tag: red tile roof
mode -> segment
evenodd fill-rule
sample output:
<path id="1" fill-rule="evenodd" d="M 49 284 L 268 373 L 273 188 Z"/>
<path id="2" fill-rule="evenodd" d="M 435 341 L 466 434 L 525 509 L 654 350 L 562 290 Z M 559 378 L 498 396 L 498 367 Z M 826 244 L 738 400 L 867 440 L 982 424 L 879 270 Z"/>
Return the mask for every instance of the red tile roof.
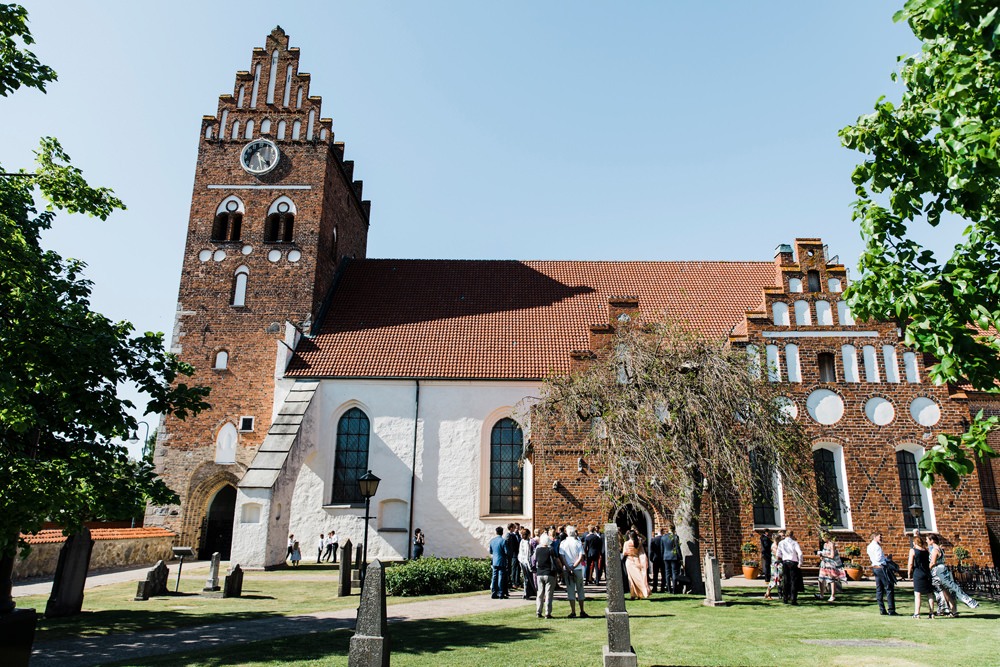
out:
<path id="1" fill-rule="evenodd" d="M 137 528 L 111 529 L 91 529 L 91 539 L 96 540 L 129 539 L 159 537 L 174 537 L 176 534 L 162 527 L 141 527 Z M 59 529 L 43 530 L 35 535 L 22 535 L 29 544 L 39 544 L 63 542 L 67 539 Z"/>
<path id="2" fill-rule="evenodd" d="M 726 336 L 747 311 L 761 302 L 761 288 L 777 284 L 773 262 L 606 262 L 467 260 L 352 260 L 344 269 L 316 338 L 302 340 L 286 374 L 292 377 L 323 377 L 536 379 L 544 377 L 549 370 L 568 370 L 571 350 L 588 348 L 589 325 L 607 323 L 607 298 L 614 296 L 638 297 L 642 313 L 668 313 L 672 318 L 689 320 L 709 336 Z"/>

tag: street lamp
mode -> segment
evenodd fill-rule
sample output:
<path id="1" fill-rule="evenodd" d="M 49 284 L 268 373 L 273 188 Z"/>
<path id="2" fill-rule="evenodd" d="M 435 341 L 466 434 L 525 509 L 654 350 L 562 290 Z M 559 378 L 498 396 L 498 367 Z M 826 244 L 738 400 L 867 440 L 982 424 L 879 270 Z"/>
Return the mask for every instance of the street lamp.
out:
<path id="1" fill-rule="evenodd" d="M 921 520 L 923 509 L 921 505 L 917 503 L 915 503 L 908 508 L 909 512 L 914 521 L 914 526 L 918 531 L 922 522 Z"/>
<path id="2" fill-rule="evenodd" d="M 361 565 L 360 564 L 362 587 L 367 566 L 367 553 L 368 531 L 370 516 L 370 500 L 376 494 L 378 486 L 380 482 L 380 478 L 374 475 L 370 469 L 366 474 L 358 478 L 358 481 L 361 493 L 365 500 L 365 524 L 363 554 Z"/>
<path id="3" fill-rule="evenodd" d="M 149 438 L 150 428 L 148 423 L 144 421 L 140 421 L 139 424 L 146 427 L 145 436 L 142 440 L 143 444 L 142 456 L 144 459 L 147 454 L 147 449 L 148 445 L 146 444 Z M 131 438 L 127 441 L 131 443 L 136 443 L 140 441 L 138 434 L 138 426 Z"/>

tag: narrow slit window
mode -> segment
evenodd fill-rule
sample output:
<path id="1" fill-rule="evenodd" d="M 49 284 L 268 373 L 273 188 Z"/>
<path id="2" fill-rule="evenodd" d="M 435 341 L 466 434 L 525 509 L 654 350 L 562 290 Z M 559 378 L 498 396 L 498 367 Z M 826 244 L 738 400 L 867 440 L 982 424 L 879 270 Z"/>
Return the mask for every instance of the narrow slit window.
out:
<path id="1" fill-rule="evenodd" d="M 239 307 L 245 306 L 246 302 L 249 270 L 246 266 L 241 266 L 236 270 L 232 306 Z"/>

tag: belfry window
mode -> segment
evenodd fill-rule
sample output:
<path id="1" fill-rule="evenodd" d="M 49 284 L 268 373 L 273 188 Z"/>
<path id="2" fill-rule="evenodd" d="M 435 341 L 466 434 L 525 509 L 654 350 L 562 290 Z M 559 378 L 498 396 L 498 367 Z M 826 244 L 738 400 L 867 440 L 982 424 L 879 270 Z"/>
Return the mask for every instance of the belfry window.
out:
<path id="1" fill-rule="evenodd" d="M 244 208 L 243 203 L 239 198 L 232 196 L 223 201 L 217 209 L 211 232 L 211 240 L 216 242 L 239 241 L 241 237 Z"/>
<path id="2" fill-rule="evenodd" d="M 357 503 L 364 502 L 357 479 L 366 473 L 368 463 L 370 424 L 367 414 L 357 408 L 352 408 L 343 414 L 338 422 L 334 470 L 332 503 Z"/>
<path id="3" fill-rule="evenodd" d="M 276 200 L 269 209 L 265 220 L 264 243 L 291 243 L 294 239 L 294 224 L 296 209 L 293 201 L 284 195 Z"/>
<path id="4" fill-rule="evenodd" d="M 520 460 L 523 448 L 523 437 L 522 430 L 514 420 L 508 417 L 498 421 L 492 428 L 490 442 L 490 514 L 520 514 L 523 510 L 523 494 L 524 490 L 523 471 L 520 465 Z"/>

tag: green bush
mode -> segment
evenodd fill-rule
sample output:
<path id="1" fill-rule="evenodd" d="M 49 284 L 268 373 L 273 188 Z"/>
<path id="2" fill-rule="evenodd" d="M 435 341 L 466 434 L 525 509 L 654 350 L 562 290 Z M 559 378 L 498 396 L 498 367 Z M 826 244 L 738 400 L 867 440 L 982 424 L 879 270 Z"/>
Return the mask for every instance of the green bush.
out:
<path id="1" fill-rule="evenodd" d="M 490 561 L 473 559 L 465 557 L 448 559 L 431 556 L 411 561 L 386 569 L 385 574 L 387 594 L 397 596 L 412 596 L 456 593 L 489 589 L 492 575 L 492 567 Z"/>

